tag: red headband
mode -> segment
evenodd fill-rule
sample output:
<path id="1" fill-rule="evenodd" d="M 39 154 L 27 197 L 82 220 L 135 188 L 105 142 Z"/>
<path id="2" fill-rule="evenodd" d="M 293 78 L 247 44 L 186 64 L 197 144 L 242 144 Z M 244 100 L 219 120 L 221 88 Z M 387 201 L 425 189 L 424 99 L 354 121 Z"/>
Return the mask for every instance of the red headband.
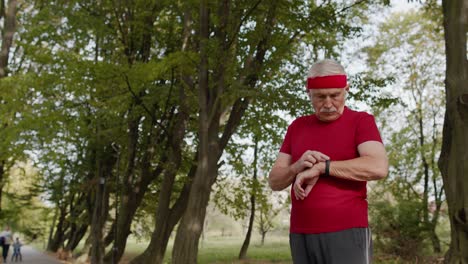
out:
<path id="1" fill-rule="evenodd" d="M 336 88 L 345 88 L 347 84 L 347 76 L 345 75 L 333 75 L 329 76 L 324 76 L 307 78 L 307 89 L 317 89 Z"/>

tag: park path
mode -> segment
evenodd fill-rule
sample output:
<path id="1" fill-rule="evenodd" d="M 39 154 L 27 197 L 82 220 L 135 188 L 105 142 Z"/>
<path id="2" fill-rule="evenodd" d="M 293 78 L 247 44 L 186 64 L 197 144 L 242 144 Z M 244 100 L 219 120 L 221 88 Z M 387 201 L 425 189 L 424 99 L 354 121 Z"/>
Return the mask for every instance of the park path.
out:
<path id="1" fill-rule="evenodd" d="M 29 246 L 26 245 L 21 248 L 22 258 L 22 262 L 18 261 L 19 262 L 11 261 L 12 250 L 10 249 L 9 255 L 8 258 L 7 263 L 11 263 L 32 264 L 62 264 L 67 262 L 62 262 L 53 257 L 50 256 L 33 248 Z"/>

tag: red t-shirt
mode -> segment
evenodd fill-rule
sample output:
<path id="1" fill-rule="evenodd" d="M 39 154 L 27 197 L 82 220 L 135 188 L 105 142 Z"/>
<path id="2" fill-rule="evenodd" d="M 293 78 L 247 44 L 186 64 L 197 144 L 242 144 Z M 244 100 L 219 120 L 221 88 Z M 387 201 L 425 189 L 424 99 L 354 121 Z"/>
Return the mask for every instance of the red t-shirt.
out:
<path id="1" fill-rule="evenodd" d="M 304 200 L 297 200 L 291 187 L 292 203 L 290 233 L 314 233 L 333 232 L 351 228 L 368 226 L 366 181 L 355 181 L 342 179 L 333 177 L 320 177 L 310 193 Z M 296 162 L 306 150 L 313 150 L 321 152 L 330 157 L 331 161 L 348 160 L 359 156 L 357 148 L 359 144 L 368 141 L 382 141 L 373 116 L 367 113 L 354 111 L 345 107 L 342 116 L 333 122 L 322 122 L 314 115 L 298 117 L 289 127 L 280 151 L 292 156 L 292 163 Z"/>

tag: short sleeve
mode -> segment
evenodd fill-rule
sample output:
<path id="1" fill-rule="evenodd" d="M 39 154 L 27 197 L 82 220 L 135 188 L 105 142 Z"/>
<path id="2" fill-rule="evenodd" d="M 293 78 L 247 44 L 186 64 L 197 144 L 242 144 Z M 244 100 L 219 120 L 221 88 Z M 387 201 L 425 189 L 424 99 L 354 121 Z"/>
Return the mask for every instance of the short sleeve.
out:
<path id="1" fill-rule="evenodd" d="M 375 122 L 374 116 L 366 113 L 363 113 L 361 118 L 359 120 L 357 125 L 356 138 L 356 145 L 358 145 L 367 141 L 377 141 L 383 143 L 381 137 L 380 133 Z"/>
<path id="2" fill-rule="evenodd" d="M 291 155 L 292 153 L 291 147 L 292 143 L 292 137 L 293 131 L 292 133 L 293 128 L 293 124 L 291 124 L 288 128 L 282 145 L 280 149 L 280 152 L 285 153 Z"/>

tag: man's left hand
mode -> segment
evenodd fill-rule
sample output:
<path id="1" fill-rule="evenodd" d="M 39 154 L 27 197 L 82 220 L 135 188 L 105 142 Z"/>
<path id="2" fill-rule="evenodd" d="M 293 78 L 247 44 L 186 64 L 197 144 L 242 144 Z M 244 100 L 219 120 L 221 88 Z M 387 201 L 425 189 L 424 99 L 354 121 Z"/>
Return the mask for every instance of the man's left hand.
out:
<path id="1" fill-rule="evenodd" d="M 313 167 L 308 169 L 298 174 L 297 173 L 296 179 L 293 186 L 294 192 L 296 199 L 301 200 L 305 199 L 308 195 L 318 180 L 320 175 L 320 171 L 315 166 Z M 302 187 L 305 185 L 305 188 Z"/>

